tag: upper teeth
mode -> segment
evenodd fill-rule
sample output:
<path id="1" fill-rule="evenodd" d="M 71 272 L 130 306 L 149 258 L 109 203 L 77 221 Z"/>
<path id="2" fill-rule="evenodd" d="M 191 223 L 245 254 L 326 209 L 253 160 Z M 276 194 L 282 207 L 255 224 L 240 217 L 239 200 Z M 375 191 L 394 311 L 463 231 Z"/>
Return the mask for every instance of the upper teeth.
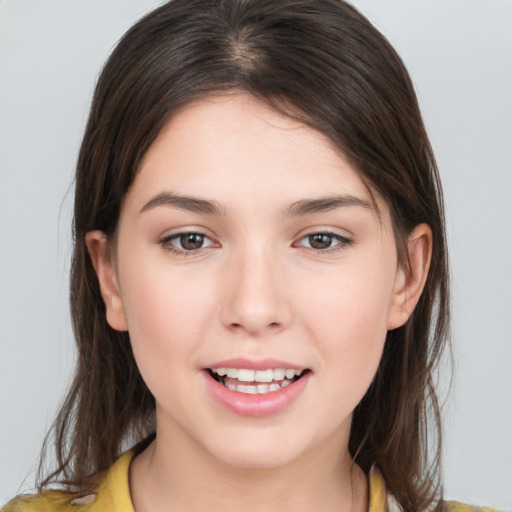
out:
<path id="1" fill-rule="evenodd" d="M 302 374 L 303 370 L 285 369 L 273 369 L 259 370 L 243 369 L 219 367 L 210 369 L 219 376 L 226 376 L 229 378 L 236 379 L 242 382 L 255 382 L 268 383 L 274 381 L 281 381 L 285 379 L 291 379 Z"/>

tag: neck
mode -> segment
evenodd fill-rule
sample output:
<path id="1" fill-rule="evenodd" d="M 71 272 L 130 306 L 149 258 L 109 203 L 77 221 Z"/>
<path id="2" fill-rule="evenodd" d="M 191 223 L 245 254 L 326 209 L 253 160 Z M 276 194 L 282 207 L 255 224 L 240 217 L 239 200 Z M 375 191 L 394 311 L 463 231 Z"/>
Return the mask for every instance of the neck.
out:
<path id="1" fill-rule="evenodd" d="M 160 430 L 157 439 L 133 461 L 130 470 L 130 485 L 135 512 L 161 512 L 169 510 L 179 510 L 185 512 L 204 510 L 228 512 L 254 512 L 269 509 L 277 509 L 281 512 L 303 512 L 315 510 L 326 512 L 363 512 L 368 510 L 368 490 L 366 477 L 360 468 L 353 462 L 347 449 L 348 439 L 344 443 L 337 442 L 334 451 L 332 440 L 305 453 L 292 462 L 275 467 L 261 468 L 246 468 L 234 467 L 219 460 L 201 448 L 190 438 L 160 435 Z"/>

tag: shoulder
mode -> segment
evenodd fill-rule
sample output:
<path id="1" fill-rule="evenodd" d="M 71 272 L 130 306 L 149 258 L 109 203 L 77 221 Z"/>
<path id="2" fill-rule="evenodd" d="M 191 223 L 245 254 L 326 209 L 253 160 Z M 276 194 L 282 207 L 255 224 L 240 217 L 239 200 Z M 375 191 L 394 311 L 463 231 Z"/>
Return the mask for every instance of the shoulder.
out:
<path id="1" fill-rule="evenodd" d="M 482 507 L 474 506 L 454 501 L 444 501 L 441 509 L 445 512 L 500 512 L 493 508 L 486 507 Z M 386 510 L 386 512 L 403 512 L 403 510 L 392 496 L 388 495 L 387 500 L 387 506 L 381 509 L 382 511 Z M 429 508 L 428 510 L 433 510 Z"/>
<path id="2" fill-rule="evenodd" d="M 43 491 L 42 493 L 34 495 L 23 495 L 16 498 L 2 508 L 0 512 L 69 512 L 73 511 L 78 512 L 80 505 L 89 503 L 92 495 L 87 496 L 71 494 L 61 491 Z"/>
<path id="3" fill-rule="evenodd" d="M 131 451 L 126 453 L 117 460 L 111 468 L 98 478 L 97 489 L 92 493 L 77 494 L 54 490 L 47 490 L 35 495 L 23 495 L 16 498 L 2 508 L 0 512 L 104 512 L 108 510 L 112 512 L 133 512 L 128 485 L 128 477 L 129 465 L 133 455 Z"/>
<path id="4" fill-rule="evenodd" d="M 496 509 L 487 507 L 478 507 L 461 503 L 454 501 L 446 501 L 446 511 L 449 512 L 498 512 Z"/>

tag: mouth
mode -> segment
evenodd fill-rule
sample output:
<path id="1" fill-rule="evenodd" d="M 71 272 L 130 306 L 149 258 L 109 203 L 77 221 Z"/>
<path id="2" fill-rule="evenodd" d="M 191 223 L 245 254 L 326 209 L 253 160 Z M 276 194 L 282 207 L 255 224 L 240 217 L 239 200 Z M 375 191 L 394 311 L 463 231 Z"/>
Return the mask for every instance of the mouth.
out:
<path id="1" fill-rule="evenodd" d="M 208 374 L 216 381 L 221 384 L 229 390 L 251 395 L 272 393 L 284 388 L 300 379 L 311 371 L 308 369 L 291 369 L 281 368 L 257 370 L 238 368 L 233 368 L 220 367 L 207 369 Z"/>

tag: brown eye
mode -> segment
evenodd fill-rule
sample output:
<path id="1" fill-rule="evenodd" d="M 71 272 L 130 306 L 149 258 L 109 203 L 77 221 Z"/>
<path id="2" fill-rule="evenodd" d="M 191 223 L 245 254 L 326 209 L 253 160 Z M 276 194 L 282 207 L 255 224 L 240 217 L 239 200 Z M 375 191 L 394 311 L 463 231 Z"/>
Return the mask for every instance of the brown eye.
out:
<path id="1" fill-rule="evenodd" d="M 337 233 L 325 232 L 316 232 L 302 237 L 293 245 L 296 247 L 304 247 L 324 254 L 342 250 L 353 243 L 352 239 Z"/>
<path id="2" fill-rule="evenodd" d="M 206 235 L 200 232 L 182 232 L 164 238 L 159 241 L 163 248 L 177 254 L 182 254 L 198 253 L 205 248 L 216 246 L 216 244 Z"/>
<path id="3" fill-rule="evenodd" d="M 328 234 L 322 233 L 313 234 L 308 236 L 309 246 L 314 249 L 320 250 L 327 249 L 332 246 L 333 241 L 339 242 L 334 236 Z"/>
<path id="4" fill-rule="evenodd" d="M 184 250 L 196 250 L 202 248 L 204 242 L 205 236 L 201 234 L 197 233 L 187 233 L 179 235 L 179 242 L 181 246 Z"/>

